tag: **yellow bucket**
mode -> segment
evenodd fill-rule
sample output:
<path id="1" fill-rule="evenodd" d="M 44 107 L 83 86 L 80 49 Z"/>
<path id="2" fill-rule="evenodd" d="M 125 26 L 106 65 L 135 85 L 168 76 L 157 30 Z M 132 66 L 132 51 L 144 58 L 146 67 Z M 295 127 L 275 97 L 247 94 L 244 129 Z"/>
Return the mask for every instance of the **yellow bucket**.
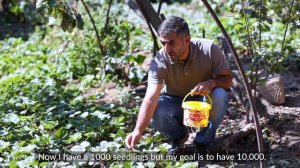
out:
<path id="1" fill-rule="evenodd" d="M 198 128 L 203 127 L 207 127 L 208 124 L 209 114 L 212 107 L 211 105 L 212 103 L 211 98 L 207 96 L 210 102 L 210 104 L 206 102 L 194 101 L 186 101 L 185 103 L 185 99 L 192 93 L 188 93 L 184 98 L 182 103 L 182 107 L 184 110 L 184 119 L 183 124 L 190 127 L 194 127 Z"/>

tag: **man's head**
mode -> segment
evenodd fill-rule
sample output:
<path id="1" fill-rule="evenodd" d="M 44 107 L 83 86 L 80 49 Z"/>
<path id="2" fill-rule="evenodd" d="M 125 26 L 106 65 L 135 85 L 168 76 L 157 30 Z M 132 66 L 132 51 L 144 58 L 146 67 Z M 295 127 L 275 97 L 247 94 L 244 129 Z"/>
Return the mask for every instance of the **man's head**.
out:
<path id="1" fill-rule="evenodd" d="M 171 16 L 162 22 L 162 23 L 159 27 L 158 32 L 159 36 L 164 36 L 170 33 L 176 33 L 178 36 L 183 37 L 189 35 L 190 35 L 189 29 L 188 25 L 183 18 L 175 16 Z"/>
<path id="2" fill-rule="evenodd" d="M 175 16 L 170 16 L 172 17 L 169 17 L 165 20 L 162 23 L 159 27 L 158 32 L 160 39 L 160 40 L 164 47 L 164 49 L 171 61 L 175 63 L 179 61 L 185 61 L 188 57 L 189 48 L 190 36 L 188 24 L 185 21 L 185 20 L 179 17 Z"/>

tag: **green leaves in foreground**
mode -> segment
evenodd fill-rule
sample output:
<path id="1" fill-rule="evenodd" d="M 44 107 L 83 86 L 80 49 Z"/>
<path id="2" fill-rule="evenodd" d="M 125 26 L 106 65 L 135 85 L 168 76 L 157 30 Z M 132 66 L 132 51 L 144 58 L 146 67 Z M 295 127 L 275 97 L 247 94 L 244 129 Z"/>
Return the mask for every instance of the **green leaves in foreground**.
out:
<path id="1" fill-rule="evenodd" d="M 55 133 L 56 138 L 61 139 L 67 135 L 67 130 L 66 129 L 62 127 L 63 128 L 59 128 Z"/>

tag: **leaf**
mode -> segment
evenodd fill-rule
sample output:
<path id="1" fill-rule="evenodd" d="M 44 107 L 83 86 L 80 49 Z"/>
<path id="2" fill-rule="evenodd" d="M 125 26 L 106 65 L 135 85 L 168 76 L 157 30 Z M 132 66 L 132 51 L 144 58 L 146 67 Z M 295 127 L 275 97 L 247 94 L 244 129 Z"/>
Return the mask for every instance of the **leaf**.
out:
<path id="1" fill-rule="evenodd" d="M 266 21 L 270 24 L 274 23 L 273 22 L 271 18 L 266 18 Z"/>
<path id="2" fill-rule="evenodd" d="M 2 140 L 0 140 L 0 149 L 4 149 L 8 147 L 8 145 L 9 147 L 11 143 L 10 142 L 6 142 Z"/>
<path id="3" fill-rule="evenodd" d="M 248 2 L 250 7 L 251 6 L 255 6 L 253 7 L 260 5 L 258 4 L 260 3 L 255 0 L 250 0 Z"/>
<path id="4" fill-rule="evenodd" d="M 52 106 L 48 108 L 47 108 L 46 112 L 48 113 L 55 109 L 56 108 L 58 107 L 56 106 Z"/>
<path id="5" fill-rule="evenodd" d="M 77 115 L 81 113 L 81 111 L 76 111 L 75 113 L 70 115 L 70 116 L 68 117 L 73 118 Z"/>
<path id="6" fill-rule="evenodd" d="M 85 118 L 90 114 L 88 112 L 85 112 L 81 114 L 80 116 L 81 118 Z"/>
<path id="7" fill-rule="evenodd" d="M 72 154 L 73 153 L 80 154 L 85 152 L 86 150 L 86 149 L 79 145 L 77 145 L 73 146 L 70 150 Z"/>
<path id="8" fill-rule="evenodd" d="M 76 14 L 77 28 L 82 30 L 83 28 L 84 23 L 81 15 L 80 14 Z"/>
<path id="9" fill-rule="evenodd" d="M 88 137 L 95 136 L 96 133 L 94 132 L 86 132 L 88 133 L 84 133 L 84 136 Z"/>
<path id="10" fill-rule="evenodd" d="M 110 118 L 110 115 L 108 114 L 103 113 L 105 112 L 101 112 L 98 110 L 94 112 L 90 115 L 96 116 L 101 120 L 105 119 L 106 118 Z"/>
<path id="11" fill-rule="evenodd" d="M 7 113 L 3 119 L 3 121 L 8 123 L 11 122 L 15 124 L 16 124 L 20 121 L 19 117 L 15 114 L 13 113 L 9 113 L 8 115 Z"/>
<path id="12" fill-rule="evenodd" d="M 297 30 L 297 26 L 295 22 L 293 25 L 292 23 L 292 26 L 290 28 L 290 32 L 293 33 Z"/>
<path id="13" fill-rule="evenodd" d="M 251 9 L 245 9 L 245 13 L 249 15 L 251 15 L 255 12 Z"/>
<path id="14" fill-rule="evenodd" d="M 61 128 L 59 128 L 55 133 L 56 138 L 61 139 L 65 136 L 66 136 L 67 132 L 67 130 L 63 127 Z"/>
<path id="15" fill-rule="evenodd" d="M 120 138 L 125 139 L 126 135 L 126 134 L 123 129 L 119 129 L 116 134 L 115 137 L 115 138 L 122 137 Z"/>
<path id="16" fill-rule="evenodd" d="M 163 153 L 168 151 L 172 146 L 171 145 L 167 143 L 164 143 L 160 145 L 159 148 L 162 153 L 163 151 Z"/>
<path id="17" fill-rule="evenodd" d="M 84 141 L 82 142 L 81 142 L 80 146 L 84 148 L 85 148 L 91 145 L 90 144 L 88 141 Z"/>
<path id="18" fill-rule="evenodd" d="M 36 4 L 36 8 L 37 10 L 41 9 L 46 6 L 44 2 L 46 0 L 37 0 Z"/>
<path id="19" fill-rule="evenodd" d="M 122 145 L 115 142 L 108 142 L 106 146 L 107 148 L 114 149 L 119 149 Z"/>
<path id="20" fill-rule="evenodd" d="M 294 21 L 300 20 L 300 14 L 295 14 L 295 15 L 291 17 L 291 21 L 295 20 Z"/>
<path id="21" fill-rule="evenodd" d="M 137 76 L 140 82 L 142 80 L 146 73 L 145 72 L 143 69 L 138 69 L 137 72 Z"/>
<path id="22" fill-rule="evenodd" d="M 138 55 L 135 60 L 138 64 L 139 65 L 141 65 L 144 61 L 146 58 L 146 57 L 142 55 Z"/>
<path id="23" fill-rule="evenodd" d="M 40 167 L 44 167 L 49 163 L 47 162 L 43 162 L 39 164 Z"/>
<path id="24" fill-rule="evenodd" d="M 132 161 L 128 160 L 124 162 L 123 163 L 122 167 L 125 168 L 131 168 L 131 162 Z"/>
<path id="25" fill-rule="evenodd" d="M 90 97 L 89 95 L 87 99 L 90 100 L 96 100 L 97 99 L 97 95 L 91 95 Z"/>
<path id="26" fill-rule="evenodd" d="M 150 136 L 146 138 L 145 143 L 147 145 L 151 143 L 153 139 L 154 138 Z"/>
<path id="27" fill-rule="evenodd" d="M 67 141 L 67 143 L 71 144 L 69 143 L 73 142 L 76 142 L 81 139 L 82 135 L 82 133 L 78 132 L 76 133 L 75 134 L 70 136 L 70 137 Z"/>
<path id="28" fill-rule="evenodd" d="M 50 17 L 48 23 L 50 25 L 55 25 L 53 24 L 57 21 L 56 20 L 54 17 Z"/>
<path id="29" fill-rule="evenodd" d="M 37 146 L 34 144 L 30 144 L 26 146 L 19 149 L 19 151 L 31 152 L 32 151 L 35 149 L 36 149 Z"/>
<path id="30" fill-rule="evenodd" d="M 45 129 L 51 130 L 55 127 L 56 123 L 53 121 L 44 121 L 46 122 L 42 122 L 42 126 L 43 125 Z"/>
<path id="31" fill-rule="evenodd" d="M 71 24 L 69 24 L 68 32 L 70 32 L 71 33 L 76 26 L 76 18 L 75 20 L 72 16 L 71 18 L 70 16 Z"/>
<path id="32" fill-rule="evenodd" d="M 15 162 L 17 161 L 10 161 L 9 166 L 9 168 L 17 168 L 18 166 L 19 165 Z"/>
<path id="33" fill-rule="evenodd" d="M 65 13 L 62 14 L 61 27 L 65 33 L 68 29 L 69 23 L 68 15 Z"/>
<path id="34" fill-rule="evenodd" d="M 0 136 L 4 136 L 8 134 L 8 132 L 4 130 L 0 130 Z"/>
<path id="35" fill-rule="evenodd" d="M 100 142 L 99 151 L 106 152 L 108 148 L 109 144 L 107 141 L 102 141 Z"/>
<path id="36" fill-rule="evenodd" d="M 169 162 L 167 166 L 165 167 L 168 168 L 172 168 L 172 162 Z"/>
<path id="37" fill-rule="evenodd" d="M 154 168 L 155 166 L 155 162 L 146 162 L 144 165 L 145 167 L 150 168 Z"/>

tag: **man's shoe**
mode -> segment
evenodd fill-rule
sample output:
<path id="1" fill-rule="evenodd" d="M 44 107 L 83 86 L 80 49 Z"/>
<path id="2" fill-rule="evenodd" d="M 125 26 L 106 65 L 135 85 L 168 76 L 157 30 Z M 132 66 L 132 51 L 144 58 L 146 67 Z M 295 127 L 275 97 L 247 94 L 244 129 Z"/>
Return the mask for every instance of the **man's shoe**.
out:
<path id="1" fill-rule="evenodd" d="M 182 137 L 184 138 L 178 139 L 172 139 L 171 146 L 172 144 L 172 148 L 169 150 L 168 154 L 173 155 L 178 155 L 183 153 L 184 144 L 188 138 L 189 136 L 189 134 L 187 133 Z"/>

